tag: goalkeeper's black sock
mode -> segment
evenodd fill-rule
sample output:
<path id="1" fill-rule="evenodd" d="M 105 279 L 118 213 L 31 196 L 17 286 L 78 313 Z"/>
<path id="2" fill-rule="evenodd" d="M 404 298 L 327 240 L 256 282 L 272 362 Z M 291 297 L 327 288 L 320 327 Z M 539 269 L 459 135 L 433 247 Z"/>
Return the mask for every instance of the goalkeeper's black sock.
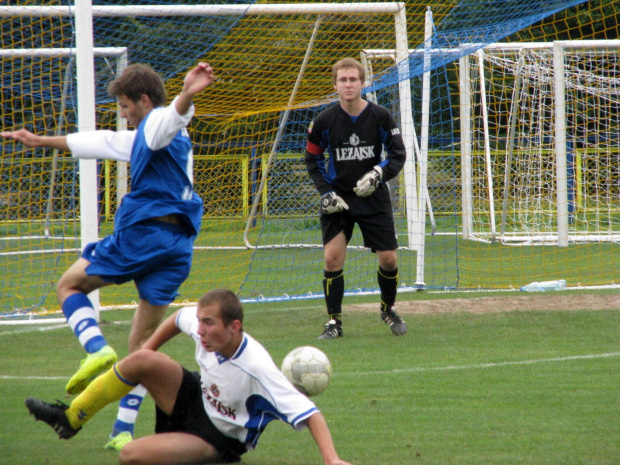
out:
<path id="1" fill-rule="evenodd" d="M 386 311 L 393 307 L 396 299 L 398 280 L 398 267 L 391 271 L 387 271 L 380 267 L 379 267 L 377 275 L 378 282 L 381 293 L 381 311 Z"/>
<path id="2" fill-rule="evenodd" d="M 341 317 L 341 309 L 344 293 L 344 282 L 343 269 L 335 272 L 324 271 L 323 285 L 326 305 L 328 314 L 331 319 L 335 319 L 337 323 L 342 324 Z"/>

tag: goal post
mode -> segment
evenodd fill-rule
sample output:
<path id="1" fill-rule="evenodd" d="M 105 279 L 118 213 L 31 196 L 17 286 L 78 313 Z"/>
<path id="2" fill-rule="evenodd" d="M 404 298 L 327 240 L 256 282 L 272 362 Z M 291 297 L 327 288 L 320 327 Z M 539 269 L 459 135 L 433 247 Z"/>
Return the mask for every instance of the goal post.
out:
<path id="1" fill-rule="evenodd" d="M 564 247 L 576 242 L 619 241 L 620 231 L 617 226 L 618 192 L 616 169 L 620 148 L 620 130 L 617 117 L 620 107 L 617 91 L 620 40 L 600 41 L 558 41 L 546 43 L 513 43 L 488 45 L 475 54 L 459 59 L 460 84 L 463 238 L 492 242 L 496 240 L 506 244 L 543 244 Z M 497 232 L 495 220 L 499 213 L 501 228 Z"/>
<path id="2" fill-rule="evenodd" d="M 428 214 L 433 235 L 436 228 L 427 182 L 430 102 L 430 71 L 423 73 L 423 82 L 421 96 L 422 104 L 420 121 L 421 135 L 419 140 L 415 131 L 411 92 L 411 83 L 407 72 L 403 68 L 411 55 L 423 54 L 424 70 L 430 70 L 434 51 L 431 46 L 432 32 L 434 27 L 432 13 L 429 6 L 425 15 L 425 26 L 424 47 L 419 49 L 406 49 L 402 47 L 391 50 L 377 50 L 367 49 L 360 51 L 361 60 L 366 72 L 366 88 L 372 84 L 373 61 L 384 59 L 391 60 L 403 75 L 399 82 L 400 123 L 407 152 L 407 156 L 402 175 L 404 180 L 407 224 L 407 247 L 416 251 L 416 274 L 415 287 L 423 290 L 425 286 L 424 274 L 425 266 L 424 255 L 426 231 L 426 215 Z M 367 92 L 367 99 L 376 102 L 375 92 Z"/>

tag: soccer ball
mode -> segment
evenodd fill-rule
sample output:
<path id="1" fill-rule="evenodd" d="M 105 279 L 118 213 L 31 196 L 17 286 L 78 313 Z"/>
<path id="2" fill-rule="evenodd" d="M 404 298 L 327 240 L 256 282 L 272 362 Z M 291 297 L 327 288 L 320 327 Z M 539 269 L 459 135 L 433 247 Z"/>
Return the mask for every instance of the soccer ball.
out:
<path id="1" fill-rule="evenodd" d="M 325 353 L 314 347 L 310 346 L 303 346 L 294 349 L 286 355 L 282 363 L 281 370 L 286 377 L 299 391 L 308 396 L 314 396 L 319 394 L 327 388 L 330 382 L 332 372 L 332 368 L 329 360 Z"/>

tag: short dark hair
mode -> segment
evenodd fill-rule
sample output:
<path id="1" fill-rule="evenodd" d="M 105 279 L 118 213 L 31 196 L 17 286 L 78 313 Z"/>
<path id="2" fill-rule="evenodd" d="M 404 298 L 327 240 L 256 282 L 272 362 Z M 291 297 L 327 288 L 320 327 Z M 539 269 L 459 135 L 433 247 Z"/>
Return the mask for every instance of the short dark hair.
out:
<path id="1" fill-rule="evenodd" d="M 134 102 L 138 101 L 142 95 L 147 95 L 155 107 L 165 106 L 166 102 L 166 92 L 164 82 L 160 75 L 148 64 L 142 64 L 141 63 L 128 65 L 121 74 L 108 85 L 108 91 L 109 95 L 116 97 L 124 95 Z"/>
<path id="2" fill-rule="evenodd" d="M 334 86 L 337 80 L 337 72 L 342 69 L 354 68 L 358 70 L 359 78 L 363 85 L 365 81 L 365 70 L 363 66 L 360 62 L 353 58 L 344 58 L 335 63 L 332 68 L 332 78 Z"/>
<path id="3" fill-rule="evenodd" d="M 216 289 L 208 292 L 201 297 L 198 303 L 198 307 L 203 307 L 216 304 L 219 304 L 221 318 L 226 326 L 230 325 L 235 320 L 243 321 L 243 308 L 241 302 L 234 292 L 228 289 Z"/>

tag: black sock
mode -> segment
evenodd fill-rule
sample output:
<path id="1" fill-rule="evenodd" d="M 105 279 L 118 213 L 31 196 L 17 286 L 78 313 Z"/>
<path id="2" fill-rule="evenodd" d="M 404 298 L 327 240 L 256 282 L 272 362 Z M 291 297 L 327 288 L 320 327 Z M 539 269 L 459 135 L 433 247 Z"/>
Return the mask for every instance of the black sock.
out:
<path id="1" fill-rule="evenodd" d="M 386 311 L 393 307 L 396 299 L 398 282 L 398 267 L 392 271 L 387 271 L 380 267 L 379 267 L 377 275 L 378 282 L 381 293 L 381 311 Z"/>
<path id="2" fill-rule="evenodd" d="M 343 269 L 335 272 L 324 271 L 323 285 L 326 305 L 328 314 L 331 319 L 335 319 L 337 323 L 342 324 L 341 319 L 341 309 L 344 293 L 344 284 Z"/>

